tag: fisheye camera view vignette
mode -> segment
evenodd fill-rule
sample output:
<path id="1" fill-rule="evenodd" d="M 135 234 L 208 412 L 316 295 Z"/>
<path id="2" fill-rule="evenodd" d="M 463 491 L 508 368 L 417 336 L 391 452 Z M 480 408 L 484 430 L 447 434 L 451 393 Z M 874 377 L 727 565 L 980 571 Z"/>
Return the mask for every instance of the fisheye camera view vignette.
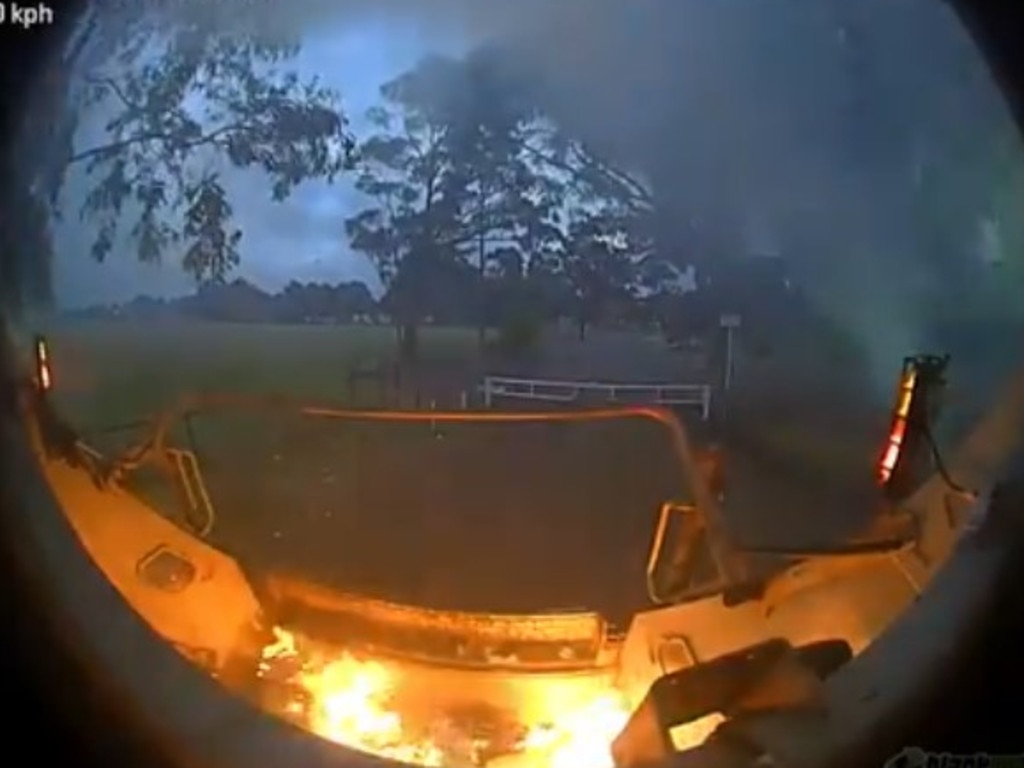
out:
<path id="1" fill-rule="evenodd" d="M 857 720 L 849 669 L 920 596 L 949 555 L 980 526 L 979 503 L 1019 432 L 1019 391 L 997 418 L 977 420 L 1011 369 L 1021 327 L 1021 146 L 1007 110 L 978 53 L 950 9 L 926 0 L 766 4 L 575 2 L 468 3 L 263 3 L 244 16 L 226 5 L 187 1 L 92 7 L 45 73 L 26 112 L 16 168 L 21 216 L 7 229 L 3 288 L 24 378 L 24 405 L 41 468 L 80 543 L 128 604 L 156 633 L 236 696 L 325 740 L 407 764 L 624 768 L 736 736 L 758 712 L 824 710 L 838 723 Z M 745 748 L 769 756 L 784 739 L 768 733 Z"/>

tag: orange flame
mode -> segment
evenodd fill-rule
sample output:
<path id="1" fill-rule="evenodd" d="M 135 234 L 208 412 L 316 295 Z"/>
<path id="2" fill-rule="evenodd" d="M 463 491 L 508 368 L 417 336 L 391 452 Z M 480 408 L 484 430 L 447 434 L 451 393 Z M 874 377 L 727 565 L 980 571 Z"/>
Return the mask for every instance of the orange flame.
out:
<path id="1" fill-rule="evenodd" d="M 303 726 L 323 738 L 365 753 L 416 765 L 443 768 L 470 763 L 496 768 L 612 768 L 611 743 L 626 725 L 631 709 L 624 695 L 610 684 L 559 706 L 559 717 L 553 722 L 522 722 L 522 735 L 504 754 L 482 761 L 475 756 L 489 752 L 487 743 L 471 738 L 454 753 L 450 740 L 438 729 L 411 728 L 393 703 L 401 681 L 401 669 L 385 661 L 361 659 L 344 650 L 324 660 L 300 650 L 296 636 L 284 629 L 274 629 L 275 641 L 264 648 L 261 672 L 267 673 L 275 661 L 287 659 L 301 662 L 299 670 L 291 678 L 306 699 L 306 706 L 296 702 L 280 714 L 293 717 L 304 711 Z M 673 731 L 672 740 L 680 750 L 701 744 L 718 723 L 697 722 Z M 529 719 L 528 712 L 545 710 L 523 702 L 523 720 Z M 551 694 L 559 699 L 563 694 L 553 689 Z"/>

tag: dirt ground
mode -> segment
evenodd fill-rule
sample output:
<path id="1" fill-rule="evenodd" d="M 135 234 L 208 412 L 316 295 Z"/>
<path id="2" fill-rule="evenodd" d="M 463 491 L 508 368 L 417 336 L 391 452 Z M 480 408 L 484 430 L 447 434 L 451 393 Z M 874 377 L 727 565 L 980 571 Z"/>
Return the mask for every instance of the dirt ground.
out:
<path id="1" fill-rule="evenodd" d="M 618 621 L 646 604 L 643 571 L 657 510 L 668 500 L 690 497 L 663 431 L 652 422 L 517 426 L 368 425 L 268 414 L 235 416 L 211 413 L 177 425 L 172 442 L 196 449 L 218 515 L 212 541 L 237 557 L 254 577 L 283 569 L 332 586 L 425 605 L 476 610 L 526 611 L 575 607 L 597 609 Z M 756 544 L 817 543 L 836 540 L 864 525 L 871 506 L 871 465 L 884 427 L 885 409 L 866 401 L 838 375 L 818 376 L 761 361 L 745 371 L 711 424 L 684 413 L 685 424 L 697 443 L 719 442 L 727 458 L 727 515 L 739 540 Z M 391 335 L 383 328 L 216 326 L 110 327 L 105 324 L 59 329 L 52 335 L 62 404 L 104 450 L 116 450 L 139 438 L 141 426 L 108 433 L 101 428 L 140 419 L 188 392 L 288 393 L 299 398 L 344 403 L 348 371 L 391 354 Z M 497 372 L 568 378 L 695 383 L 707 377 L 649 336 L 598 331 L 584 345 L 569 337 L 553 337 L 528 369 L 511 365 Z M 475 338 L 469 330 L 431 329 L 424 337 L 436 394 L 471 386 L 481 367 L 473 363 Z M 139 490 L 166 511 L 176 502 L 169 485 L 149 480 Z"/>

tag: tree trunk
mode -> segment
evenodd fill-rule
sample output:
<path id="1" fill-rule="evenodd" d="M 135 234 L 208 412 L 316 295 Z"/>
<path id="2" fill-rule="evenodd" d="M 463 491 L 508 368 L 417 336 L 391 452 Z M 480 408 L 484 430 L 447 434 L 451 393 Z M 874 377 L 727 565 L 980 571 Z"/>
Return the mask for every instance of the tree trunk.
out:
<path id="1" fill-rule="evenodd" d="M 406 348 L 407 358 L 410 362 L 414 363 L 418 362 L 420 355 L 420 346 L 419 325 L 414 321 L 408 324 L 406 332 Z"/>
<path id="2" fill-rule="evenodd" d="M 487 264 L 486 255 L 486 239 L 482 230 L 478 236 L 477 248 L 478 252 L 479 285 L 478 308 L 478 324 L 477 333 L 478 349 L 481 353 L 485 350 L 487 323 L 487 299 L 486 268 Z"/>
<path id="3" fill-rule="evenodd" d="M 486 317 L 487 311 L 487 288 L 485 274 L 484 258 L 481 247 L 478 289 L 478 312 L 477 333 L 478 351 L 483 352 L 485 348 L 486 340 L 487 321 Z"/>
<path id="4" fill-rule="evenodd" d="M 418 361 L 419 355 L 419 328 L 418 323 L 414 320 L 402 320 L 398 328 L 399 356 L 399 360 L 401 364 L 414 364 Z"/>

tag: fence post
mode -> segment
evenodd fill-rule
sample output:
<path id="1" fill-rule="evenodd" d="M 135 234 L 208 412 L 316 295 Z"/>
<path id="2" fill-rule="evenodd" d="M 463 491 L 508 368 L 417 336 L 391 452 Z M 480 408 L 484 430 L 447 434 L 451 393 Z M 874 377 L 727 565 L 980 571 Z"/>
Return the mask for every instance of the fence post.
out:
<path id="1" fill-rule="evenodd" d="M 702 414 L 703 420 L 708 421 L 710 414 L 710 407 L 711 391 L 709 386 L 705 385 L 702 392 Z"/>
<path id="2" fill-rule="evenodd" d="M 492 398 L 491 377 L 484 377 L 483 386 L 484 405 L 489 410 L 492 406 Z"/>

